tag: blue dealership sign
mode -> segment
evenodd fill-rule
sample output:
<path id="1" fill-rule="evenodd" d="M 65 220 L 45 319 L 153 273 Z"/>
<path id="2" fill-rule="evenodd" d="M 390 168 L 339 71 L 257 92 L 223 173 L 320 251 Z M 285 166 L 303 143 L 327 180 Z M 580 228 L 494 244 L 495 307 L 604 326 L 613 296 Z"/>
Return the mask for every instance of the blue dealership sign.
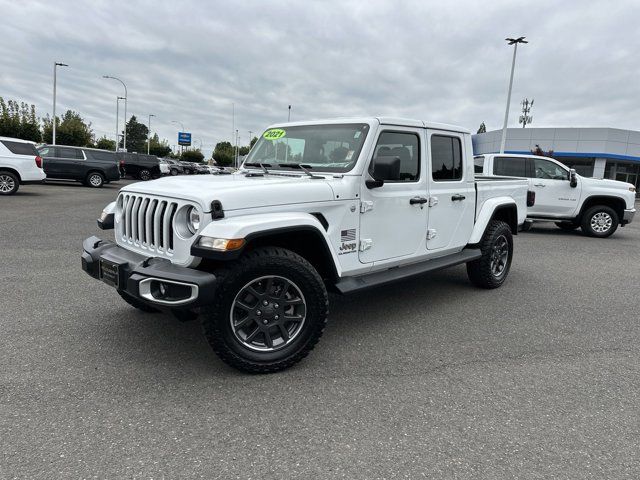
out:
<path id="1" fill-rule="evenodd" d="M 178 132 L 178 144 L 184 146 L 190 146 L 191 144 L 191 133 L 185 132 Z"/>

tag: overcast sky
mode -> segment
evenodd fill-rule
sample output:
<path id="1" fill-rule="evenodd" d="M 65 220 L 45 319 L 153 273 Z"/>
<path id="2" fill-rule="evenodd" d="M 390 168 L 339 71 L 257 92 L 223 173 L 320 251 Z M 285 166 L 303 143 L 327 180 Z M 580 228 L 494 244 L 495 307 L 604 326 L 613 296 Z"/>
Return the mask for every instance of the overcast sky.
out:
<path id="1" fill-rule="evenodd" d="M 271 123 L 286 121 L 288 104 L 292 104 L 292 120 L 361 115 L 394 115 L 462 125 L 474 130 L 485 120 L 488 129 L 501 128 L 513 46 L 507 47 L 504 37 L 525 35 L 530 43 L 518 49 L 509 126 L 516 126 L 522 98 L 535 98 L 533 126 L 605 126 L 640 130 L 640 34 L 640 1 L 447 1 L 309 1 L 256 0 L 252 1 L 57 1 L 0 0 L 2 19 L 0 47 L 0 96 L 35 103 L 39 117 L 52 112 L 52 62 L 63 61 L 71 67 L 58 70 L 58 113 L 73 108 L 92 124 L 96 136 L 114 136 L 116 96 L 124 94 L 121 84 L 101 78 L 106 73 L 120 78 L 128 85 L 128 111 L 146 123 L 148 114 L 153 112 L 152 129 L 175 145 L 178 127 L 170 121 L 179 120 L 204 146 L 207 157 L 216 142 L 232 138 L 232 102 L 242 144 L 250 135 Z"/>

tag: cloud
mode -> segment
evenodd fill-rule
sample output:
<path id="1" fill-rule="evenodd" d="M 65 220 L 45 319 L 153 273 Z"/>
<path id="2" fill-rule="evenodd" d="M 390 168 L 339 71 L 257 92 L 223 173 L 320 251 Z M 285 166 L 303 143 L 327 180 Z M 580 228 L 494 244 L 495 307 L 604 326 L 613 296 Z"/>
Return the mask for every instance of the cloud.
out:
<path id="1" fill-rule="evenodd" d="M 34 103 L 40 116 L 51 112 L 52 65 L 57 59 L 71 66 L 58 71 L 58 110 L 75 109 L 91 122 L 98 136 L 115 134 L 115 97 L 124 93 L 119 83 L 101 78 L 106 73 L 120 78 L 128 84 L 128 111 L 146 123 L 149 112 L 155 114 L 152 129 L 175 144 L 177 119 L 210 151 L 215 143 L 232 136 L 231 110 L 235 103 L 236 125 L 245 144 L 250 130 L 258 133 L 268 124 L 287 120 L 287 105 L 292 104 L 292 120 L 340 116 L 389 114 L 457 124 L 474 129 L 484 120 L 489 129 L 501 127 L 512 50 L 503 40 L 506 36 L 525 35 L 532 42 L 519 48 L 511 109 L 511 126 L 516 126 L 520 99 L 535 97 L 534 126 L 605 126 L 638 129 L 639 68 L 635 57 L 640 45 L 635 29 L 640 19 L 640 4 L 634 1 L 573 3 L 542 0 L 537 2 L 327 1 L 163 2 L 76 2 L 67 0 L 14 2 L 0 0 L 3 15 L 2 68 L 0 72 L 0 95 Z"/>

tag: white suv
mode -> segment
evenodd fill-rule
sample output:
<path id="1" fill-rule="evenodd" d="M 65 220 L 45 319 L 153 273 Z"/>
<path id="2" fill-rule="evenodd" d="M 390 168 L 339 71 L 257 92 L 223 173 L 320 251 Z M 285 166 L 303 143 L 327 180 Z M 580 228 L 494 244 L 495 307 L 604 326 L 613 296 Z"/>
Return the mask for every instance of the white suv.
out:
<path id="1" fill-rule="evenodd" d="M 17 192 L 20 185 L 31 183 L 41 183 L 46 177 L 42 167 L 42 160 L 37 151 L 33 142 L 7 137 L 0 137 L 0 195 L 11 195 Z"/>

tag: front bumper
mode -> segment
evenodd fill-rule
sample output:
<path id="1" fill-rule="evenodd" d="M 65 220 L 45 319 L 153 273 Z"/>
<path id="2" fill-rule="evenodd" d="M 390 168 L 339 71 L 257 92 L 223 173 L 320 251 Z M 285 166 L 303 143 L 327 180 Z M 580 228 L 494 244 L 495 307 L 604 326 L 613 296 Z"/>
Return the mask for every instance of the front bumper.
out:
<path id="1" fill-rule="evenodd" d="M 148 257 L 128 250 L 108 241 L 93 236 L 83 241 L 82 266 L 83 270 L 92 277 L 103 281 L 134 298 L 140 301 L 156 307 L 189 308 L 209 303 L 216 289 L 217 279 L 214 274 L 193 269 L 174 265 L 169 260 L 156 257 Z M 104 265 L 111 269 L 115 266 L 115 270 L 104 271 Z M 163 285 L 165 293 L 161 293 Z"/>
<path id="2" fill-rule="evenodd" d="M 622 221 L 623 225 L 631 222 L 635 215 L 636 211 L 635 207 L 631 209 L 625 209 L 624 212 Z"/>

